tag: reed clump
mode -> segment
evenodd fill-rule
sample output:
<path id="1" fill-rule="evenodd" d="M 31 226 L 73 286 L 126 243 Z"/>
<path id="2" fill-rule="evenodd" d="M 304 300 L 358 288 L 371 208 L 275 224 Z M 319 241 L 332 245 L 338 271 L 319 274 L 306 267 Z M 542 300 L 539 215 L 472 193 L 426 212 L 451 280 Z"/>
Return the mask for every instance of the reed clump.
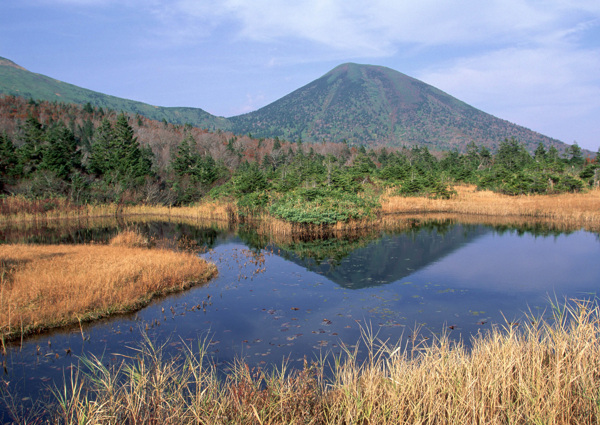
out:
<path id="1" fill-rule="evenodd" d="M 109 242 L 110 246 L 121 247 L 147 247 L 149 244 L 147 239 L 138 233 L 132 230 L 126 230 L 119 233 L 112 238 Z"/>
<path id="2" fill-rule="evenodd" d="M 175 252 L 164 249 L 148 249 L 140 247 L 147 242 L 140 236 L 127 232 L 115 237 L 112 244 L 106 245 L 93 244 L 79 245 L 37 245 L 15 244 L 0 245 L 0 326 L 2 338 L 9 339 L 55 327 L 86 321 L 113 314 L 129 312 L 148 304 L 153 297 L 166 293 L 182 290 L 192 285 L 206 281 L 216 274 L 216 267 L 190 252 Z"/>
<path id="3" fill-rule="evenodd" d="M 110 371 L 97 359 L 88 359 L 75 377 L 56 393 L 56 402 L 46 407 L 54 424 L 88 423 L 241 424 L 509 424 L 587 424 L 600 422 L 600 334 L 598 306 L 587 302 L 576 302 L 562 306 L 553 305 L 553 317 L 545 321 L 529 315 L 519 324 L 509 323 L 473 337 L 469 348 L 444 335 L 425 342 L 415 334 L 410 342 L 400 346 L 379 341 L 372 332 L 365 331 L 362 345 L 366 345 L 367 360 L 359 360 L 356 348 L 314 363 L 305 362 L 304 369 L 297 371 L 287 370 L 285 365 L 270 372 L 250 368 L 242 362 L 235 362 L 226 378 L 219 377 L 205 354 L 206 340 L 197 352 L 189 348 L 182 359 L 165 359 L 161 348 L 145 342 L 135 360 L 124 363 Z"/>

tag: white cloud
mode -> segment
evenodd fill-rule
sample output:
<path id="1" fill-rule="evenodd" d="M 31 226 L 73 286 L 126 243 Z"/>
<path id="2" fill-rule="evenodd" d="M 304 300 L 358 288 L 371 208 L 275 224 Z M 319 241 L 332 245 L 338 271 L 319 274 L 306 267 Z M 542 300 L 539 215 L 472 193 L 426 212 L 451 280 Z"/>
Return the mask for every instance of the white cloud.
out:
<path id="1" fill-rule="evenodd" d="M 600 10 L 597 1 L 566 2 L 559 0 L 536 1 L 514 0 L 489 0 L 485 2 L 470 0 L 457 0 L 450 2 L 440 2 L 436 0 L 421 0 L 417 2 L 400 2 L 389 0 L 374 0 L 367 2 L 356 0 L 299 0 L 292 2 L 285 0 L 219 0 L 202 1 L 181 0 L 174 2 L 153 2 L 154 6 L 159 5 L 162 13 L 174 17 L 171 21 L 179 31 L 192 22 L 213 27 L 223 22 L 230 24 L 229 30 L 246 39 L 268 42 L 284 39 L 294 39 L 307 40 L 341 50 L 366 56 L 390 54 L 399 44 L 406 43 L 425 45 L 473 44 L 508 42 L 518 43 L 537 36 L 542 37 L 550 29 L 555 29 L 572 19 L 581 19 L 582 15 L 599 16 Z"/>
<path id="2" fill-rule="evenodd" d="M 461 58 L 425 71 L 417 77 L 485 111 L 542 132 L 555 131 L 551 136 L 570 142 L 574 139 L 580 139 L 577 128 L 579 121 L 600 113 L 600 49 L 577 49 L 572 46 L 560 44 L 555 46 L 540 46 L 532 48 L 507 48 L 468 58 Z M 588 148 L 594 150 L 596 141 L 584 141 Z"/>
<path id="3" fill-rule="evenodd" d="M 230 116 L 244 114 L 253 111 L 257 109 L 264 104 L 265 96 L 263 93 L 251 94 L 247 92 L 245 102 L 241 105 L 237 107 L 232 110 Z"/>

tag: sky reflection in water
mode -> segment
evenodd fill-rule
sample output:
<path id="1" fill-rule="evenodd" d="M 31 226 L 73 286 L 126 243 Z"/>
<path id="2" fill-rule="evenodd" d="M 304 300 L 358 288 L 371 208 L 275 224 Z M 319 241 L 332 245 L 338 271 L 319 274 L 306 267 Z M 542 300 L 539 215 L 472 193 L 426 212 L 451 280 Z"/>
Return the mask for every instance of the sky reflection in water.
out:
<path id="1" fill-rule="evenodd" d="M 548 298 L 590 298 L 596 294 L 600 281 L 600 243 L 597 235 L 582 231 L 545 237 L 513 231 L 499 232 L 490 227 L 457 224 L 413 229 L 405 233 L 387 234 L 371 241 L 351 241 L 336 251 L 336 245 L 324 250 L 317 244 L 291 244 L 285 247 L 269 244 L 263 250 L 251 249 L 236 235 L 211 231 L 203 231 L 180 225 L 151 223 L 139 226 L 142 232 L 179 238 L 181 234 L 210 236 L 211 251 L 201 255 L 219 266 L 219 276 L 209 284 L 158 301 L 134 315 L 107 320 L 79 328 L 38 336 L 10 348 L 6 358 L 7 371 L 3 378 L 26 395 L 55 382 L 61 387 L 63 377 L 78 360 L 78 356 L 98 356 L 107 364 L 117 364 L 127 356 L 134 355 L 144 333 L 157 345 L 164 345 L 168 354 L 179 353 L 185 344 L 193 346 L 207 337 L 212 358 L 224 371 L 234 358 L 243 358 L 252 366 L 280 365 L 285 358 L 293 368 L 327 353 L 338 353 L 342 344 L 355 345 L 360 337 L 361 329 L 370 328 L 383 340 L 394 342 L 410 336 L 418 326 L 424 336 L 449 331 L 453 337 L 468 340 L 470 335 L 498 323 L 521 320 L 524 310 L 540 314 L 549 307 Z"/>

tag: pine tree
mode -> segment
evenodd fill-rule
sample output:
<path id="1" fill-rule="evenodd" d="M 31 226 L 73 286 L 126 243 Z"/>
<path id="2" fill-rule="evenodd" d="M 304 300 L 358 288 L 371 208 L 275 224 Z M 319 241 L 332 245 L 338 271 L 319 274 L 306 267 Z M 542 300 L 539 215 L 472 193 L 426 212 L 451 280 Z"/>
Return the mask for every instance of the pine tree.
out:
<path id="1" fill-rule="evenodd" d="M 0 135 L 0 191 L 3 190 L 4 185 L 7 181 L 9 176 L 13 174 L 15 170 L 17 163 L 17 157 L 15 152 L 15 148 L 11 140 L 6 133 L 2 132 Z"/>
<path id="2" fill-rule="evenodd" d="M 171 161 L 171 166 L 173 170 L 178 177 L 191 173 L 195 165 L 195 157 L 192 150 L 193 146 L 195 149 L 195 143 L 194 139 L 190 136 L 183 139 L 179 145 L 177 149 L 177 153 Z"/>
<path id="3" fill-rule="evenodd" d="M 575 141 L 574 144 L 570 146 L 567 150 L 568 154 L 570 155 L 569 162 L 570 164 L 575 166 L 579 166 L 583 165 L 584 161 L 582 150 Z"/>
<path id="4" fill-rule="evenodd" d="M 91 151 L 88 164 L 89 171 L 99 176 L 102 176 L 111 172 L 116 166 L 116 153 L 113 141 L 114 139 L 114 135 L 111 123 L 107 119 L 103 119 L 99 127 L 95 130 L 92 143 L 91 144 Z"/>
<path id="5" fill-rule="evenodd" d="M 129 124 L 126 116 L 122 113 L 118 116 L 114 128 L 106 119 L 102 122 L 95 135 L 89 165 L 90 170 L 96 174 L 102 176 L 110 182 L 120 182 L 128 186 L 134 186 L 142 184 L 147 176 L 152 175 L 153 154 L 150 148 L 142 148 L 134 134 L 133 128 Z"/>
<path id="6" fill-rule="evenodd" d="M 547 153 L 543 143 L 540 142 L 537 147 L 534 153 L 534 158 L 536 162 L 544 162 L 546 159 Z"/>
<path id="7" fill-rule="evenodd" d="M 40 162 L 39 168 L 53 172 L 60 179 L 66 180 L 69 175 L 75 168 L 80 167 L 80 154 L 77 141 L 72 131 L 65 126 L 61 121 L 50 126 L 45 133 L 44 137 L 45 145 L 43 156 Z"/>
<path id="8" fill-rule="evenodd" d="M 34 116 L 29 115 L 24 125 L 20 127 L 22 146 L 17 150 L 17 154 L 20 172 L 25 176 L 29 176 L 37 170 L 42 159 L 44 151 L 43 140 L 45 131 L 43 126 Z"/>

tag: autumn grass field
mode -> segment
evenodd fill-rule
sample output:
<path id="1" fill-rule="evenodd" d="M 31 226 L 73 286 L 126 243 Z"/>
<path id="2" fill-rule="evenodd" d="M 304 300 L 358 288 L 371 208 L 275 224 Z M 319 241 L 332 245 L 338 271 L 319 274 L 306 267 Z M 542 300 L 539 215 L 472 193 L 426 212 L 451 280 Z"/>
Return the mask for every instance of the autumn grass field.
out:
<path id="1" fill-rule="evenodd" d="M 394 195 L 392 190 L 384 192 L 379 196 L 380 207 L 375 218 L 357 221 L 341 222 L 331 226 L 303 225 L 287 222 L 264 213 L 244 219 L 254 221 L 264 233 L 289 235 L 299 231 L 308 231 L 317 234 L 324 231 L 335 234 L 367 228 L 377 228 L 388 220 L 386 216 L 414 214 L 457 214 L 488 219 L 492 217 L 499 217 L 517 219 L 541 220 L 545 222 L 554 222 L 557 226 L 586 229 L 592 231 L 600 231 L 600 190 L 593 190 L 583 193 L 568 193 L 552 195 L 528 195 L 510 196 L 488 191 L 478 191 L 475 186 L 460 185 L 455 187 L 456 195 L 449 199 L 435 199 L 427 197 L 406 197 Z M 206 222 L 237 223 L 241 218 L 234 201 L 208 200 L 191 206 L 175 207 L 144 205 L 97 205 L 75 206 L 63 200 L 29 201 L 19 197 L 0 198 L 0 226 L 37 221 L 47 221 L 55 219 L 75 219 L 99 217 L 109 217 L 117 215 L 130 216 L 154 216 L 179 218 Z"/>
<path id="2" fill-rule="evenodd" d="M 316 362 L 306 361 L 303 369 L 293 370 L 285 365 L 253 370 L 241 361 L 232 364 L 226 377 L 216 370 L 207 355 L 208 340 L 189 347 L 178 359 L 163 355 L 162 348 L 147 341 L 140 343 L 138 356 L 110 369 L 92 356 L 53 390 L 54 399 L 39 406 L 40 415 L 56 424 L 96 423 L 189 424 L 583 424 L 600 423 L 600 309 L 595 303 L 577 302 L 561 305 L 555 302 L 549 305 L 550 318 L 529 316 L 518 324 L 497 325 L 464 343 L 451 340 L 446 333 L 425 341 L 415 329 L 405 346 L 379 340 L 368 328 L 356 348 L 348 348 L 339 355 L 329 355 Z M 216 268 L 190 253 L 148 247 L 148 241 L 134 232 L 123 232 L 112 239 L 110 244 L 50 245 L 0 244 L 0 328 L 3 341 L 51 328 L 139 309 L 154 297 L 206 281 L 216 274 Z M 600 190 L 579 194 L 532 196 L 505 196 L 462 185 L 453 199 L 406 198 L 384 193 L 380 199 L 381 209 L 377 219 L 306 228 L 316 235 L 321 231 L 332 237 L 411 225 L 399 222 L 398 216 L 442 220 L 458 218 L 464 222 L 500 225 L 533 221 L 564 230 L 583 228 L 592 231 L 600 231 Z M 234 204 L 212 201 L 195 206 L 180 208 L 141 206 L 104 206 L 74 208 L 68 204 L 22 206 L 0 217 L 0 224 L 18 226 L 41 220 L 46 223 L 116 216 L 167 217 L 190 223 L 216 221 L 226 227 L 237 217 Z M 260 234 L 276 235 L 278 241 L 293 241 L 299 226 L 263 215 L 255 226 Z M 35 417 L 22 418 L 17 407 L 12 414 L 16 423 L 36 423 Z M 366 361 L 358 361 L 358 346 L 368 353 Z"/>
<path id="3" fill-rule="evenodd" d="M 456 186 L 457 195 L 450 199 L 434 199 L 423 197 L 407 197 L 395 196 L 387 194 L 381 197 L 381 209 L 383 214 L 430 213 L 451 213 L 482 217 L 513 217 L 518 218 L 551 220 L 557 223 L 568 223 L 591 230 L 600 230 L 600 190 L 592 190 L 585 193 L 569 193 L 553 195 L 531 195 L 509 196 L 487 191 L 478 191 L 475 186 Z"/>
<path id="4" fill-rule="evenodd" d="M 347 348 L 341 355 L 324 357 L 318 361 L 305 363 L 302 370 L 291 370 L 284 365 L 267 370 L 250 368 L 242 362 L 234 362 L 227 377 L 220 376 L 207 358 L 206 350 L 207 340 L 196 349 L 189 345 L 180 359 L 166 359 L 161 348 L 147 340 L 140 344 L 137 358 L 108 369 L 98 358 L 89 358 L 60 386 L 54 390 L 54 399 L 40 407 L 54 424 L 109 424 L 120 423 L 153 424 L 527 424 L 591 424 L 600 422 L 600 334 L 598 305 L 587 302 L 574 302 L 562 305 L 552 304 L 553 314 L 546 319 L 530 316 L 520 324 L 507 324 L 473 336 L 468 350 L 462 342 L 453 342 L 444 334 L 427 341 L 416 333 L 406 345 L 400 346 L 380 341 L 368 328 L 363 331 L 363 339 L 354 349 Z M 367 350 L 367 361 L 358 361 L 358 348 Z"/>
<path id="5" fill-rule="evenodd" d="M 88 321 L 113 314 L 129 312 L 148 304 L 151 299 L 159 295 L 182 290 L 192 285 L 204 282 L 216 274 L 216 267 L 206 262 L 193 253 L 179 252 L 163 249 L 149 249 L 145 247 L 147 242 L 139 235 L 132 232 L 124 232 L 113 238 L 110 244 L 56 245 L 0 244 L 0 335 L 6 340 L 52 328 Z"/>

